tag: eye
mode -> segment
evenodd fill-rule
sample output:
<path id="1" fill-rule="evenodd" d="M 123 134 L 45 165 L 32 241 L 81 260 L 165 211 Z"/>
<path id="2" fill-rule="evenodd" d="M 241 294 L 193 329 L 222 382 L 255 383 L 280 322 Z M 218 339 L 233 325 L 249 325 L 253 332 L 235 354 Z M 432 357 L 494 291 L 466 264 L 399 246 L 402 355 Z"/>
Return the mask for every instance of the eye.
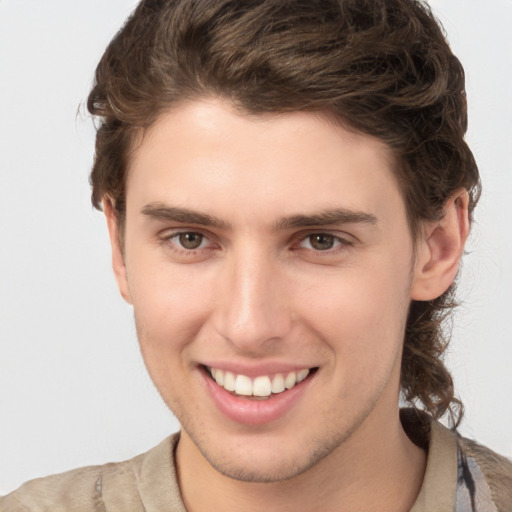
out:
<path id="1" fill-rule="evenodd" d="M 210 258 L 221 248 L 215 236 L 209 233 L 203 233 L 199 231 L 186 231 L 178 228 L 170 232 L 169 231 L 158 234 L 159 245 L 164 249 L 165 258 L 178 263 L 192 263 L 204 261 Z"/>
<path id="2" fill-rule="evenodd" d="M 176 234 L 169 238 L 170 241 L 182 248 L 190 251 L 202 248 L 206 245 L 206 240 L 204 235 L 200 233 L 196 232 L 182 232 Z"/>
<path id="3" fill-rule="evenodd" d="M 339 246 L 343 244 L 343 240 L 338 237 L 331 234 L 325 233 L 314 233 L 309 235 L 301 241 L 300 245 L 304 248 L 311 249 L 317 251 L 327 251 Z"/>

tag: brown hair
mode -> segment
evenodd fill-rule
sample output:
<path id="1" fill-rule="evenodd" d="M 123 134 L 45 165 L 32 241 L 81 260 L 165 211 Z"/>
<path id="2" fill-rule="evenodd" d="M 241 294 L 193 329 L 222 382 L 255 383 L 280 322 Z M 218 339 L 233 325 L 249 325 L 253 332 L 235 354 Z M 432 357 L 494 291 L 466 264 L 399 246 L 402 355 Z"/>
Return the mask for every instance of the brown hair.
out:
<path id="1" fill-rule="evenodd" d="M 101 118 L 97 132 L 95 161 L 91 175 L 93 205 L 98 208 L 106 196 L 112 201 L 122 228 L 124 218 L 126 168 L 135 141 L 163 112 L 179 102 L 207 96 L 220 96 L 247 113 L 266 113 L 304 110 L 323 112 L 355 130 L 379 138 L 393 149 L 397 163 L 395 171 L 405 200 L 412 236 L 417 237 L 422 220 L 440 219 L 446 200 L 460 187 L 469 191 L 471 214 L 480 193 L 478 170 L 474 158 L 463 138 L 468 125 L 463 68 L 450 49 L 438 23 L 427 6 L 417 0 L 143 0 L 108 47 L 96 69 L 96 81 L 87 101 L 90 113 Z M 404 398 L 414 405 L 421 404 L 436 419 L 449 410 L 456 424 L 462 416 L 462 406 L 454 396 L 453 382 L 441 359 L 448 343 L 443 331 L 443 321 L 453 306 L 453 287 L 436 300 L 411 303 L 405 336 L 402 364 L 401 387 Z"/>

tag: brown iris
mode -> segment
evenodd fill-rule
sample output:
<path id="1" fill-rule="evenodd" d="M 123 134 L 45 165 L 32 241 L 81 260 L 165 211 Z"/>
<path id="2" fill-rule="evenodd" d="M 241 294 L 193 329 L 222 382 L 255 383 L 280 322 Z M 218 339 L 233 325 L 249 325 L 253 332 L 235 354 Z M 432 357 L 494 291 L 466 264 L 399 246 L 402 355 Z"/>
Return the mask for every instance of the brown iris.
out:
<path id="1" fill-rule="evenodd" d="M 335 237 L 332 235 L 320 233 L 314 234 L 309 236 L 309 241 L 312 248 L 319 251 L 323 251 L 328 250 L 333 248 L 335 241 Z"/>
<path id="2" fill-rule="evenodd" d="M 189 250 L 197 249 L 201 244 L 203 240 L 203 235 L 199 233 L 191 232 L 187 232 L 179 234 L 179 242 L 182 247 Z"/>

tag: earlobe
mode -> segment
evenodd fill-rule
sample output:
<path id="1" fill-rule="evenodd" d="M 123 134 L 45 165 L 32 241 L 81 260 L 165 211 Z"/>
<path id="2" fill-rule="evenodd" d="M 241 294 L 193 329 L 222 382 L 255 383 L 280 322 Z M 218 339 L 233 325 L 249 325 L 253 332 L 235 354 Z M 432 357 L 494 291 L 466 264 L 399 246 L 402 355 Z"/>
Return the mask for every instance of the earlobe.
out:
<path id="1" fill-rule="evenodd" d="M 468 211 L 469 197 L 467 190 L 458 190 L 445 204 L 443 217 L 438 221 L 426 223 L 423 235 L 417 246 L 417 252 L 411 291 L 411 299 L 419 301 L 433 300 L 443 294 L 453 282 L 458 270 L 460 261 L 469 232 L 469 215 Z"/>
<path id="2" fill-rule="evenodd" d="M 102 204 L 108 227 L 112 251 L 112 264 L 115 276 L 118 286 L 120 292 L 125 301 L 132 305 L 131 297 L 128 284 L 124 253 L 120 236 L 118 219 L 111 201 L 109 198 L 104 198 Z"/>

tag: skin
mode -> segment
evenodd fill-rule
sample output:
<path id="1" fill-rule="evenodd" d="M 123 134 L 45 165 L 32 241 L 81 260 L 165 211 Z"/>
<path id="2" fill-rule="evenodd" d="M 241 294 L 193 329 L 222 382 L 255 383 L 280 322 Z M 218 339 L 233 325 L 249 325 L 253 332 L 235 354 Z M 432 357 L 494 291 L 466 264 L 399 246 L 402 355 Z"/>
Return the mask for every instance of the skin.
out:
<path id="1" fill-rule="evenodd" d="M 143 357 L 154 384 L 183 427 L 177 451 L 178 478 L 187 510 L 339 510 L 342 502 L 347 510 L 409 510 L 421 486 L 426 456 L 406 436 L 399 421 L 398 400 L 402 343 L 409 302 L 438 297 L 454 279 L 468 229 L 466 193 L 460 191 L 448 201 L 442 221 L 425 224 L 421 240 L 412 242 L 403 201 L 392 170 L 393 159 L 386 145 L 369 136 L 352 133 L 316 114 L 300 112 L 271 116 L 251 116 L 235 111 L 229 104 L 216 98 L 182 104 L 160 117 L 141 140 L 132 157 L 127 180 L 127 207 L 123 247 L 119 245 L 118 223 L 108 200 L 104 202 L 113 248 L 113 265 L 122 295 L 133 307 Z M 257 370 L 282 364 L 300 368 L 318 368 L 291 409 L 275 420 L 259 425 L 245 425 L 227 418 L 214 403 L 205 383 L 204 364 Z M 341 220 L 324 222 L 317 215 L 333 210 L 346 212 Z M 175 208 L 186 209 L 177 220 Z M 205 215 L 217 221 L 205 225 Z"/>

